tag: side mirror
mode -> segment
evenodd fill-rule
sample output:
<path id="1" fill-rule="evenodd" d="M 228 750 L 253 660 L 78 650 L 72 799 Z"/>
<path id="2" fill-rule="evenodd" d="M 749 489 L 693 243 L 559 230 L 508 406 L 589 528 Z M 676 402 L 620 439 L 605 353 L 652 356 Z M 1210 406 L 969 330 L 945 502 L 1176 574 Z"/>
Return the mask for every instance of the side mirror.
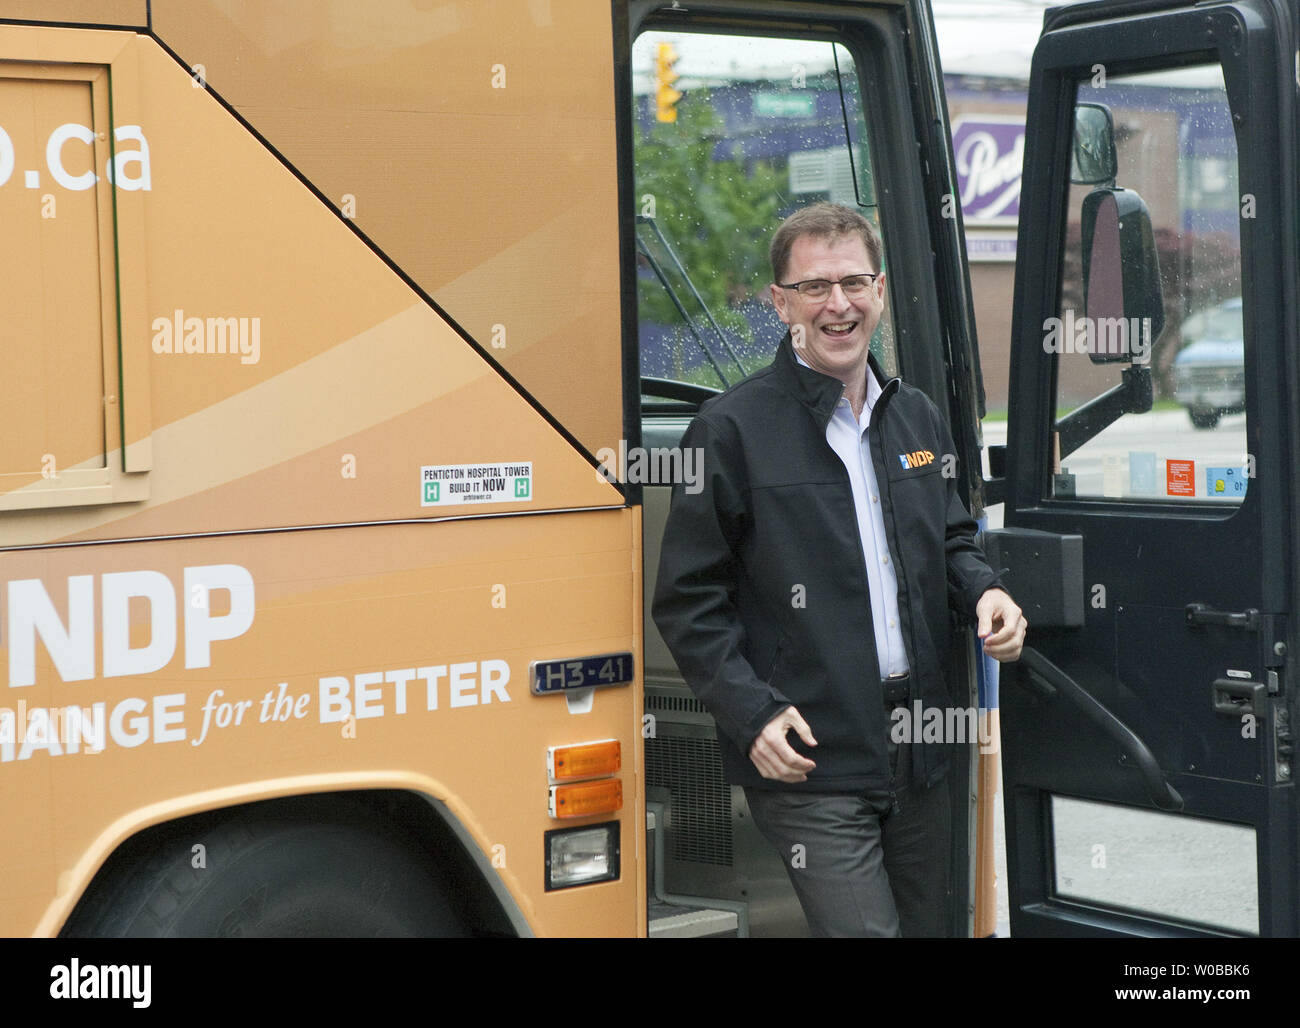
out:
<path id="1" fill-rule="evenodd" d="M 1109 108 L 1100 104 L 1080 103 L 1076 106 L 1070 177 L 1071 183 L 1079 185 L 1113 185 L 1117 176 L 1117 159 L 1113 118 Z"/>
<path id="2" fill-rule="evenodd" d="M 1091 336 L 1089 356 L 1093 363 L 1125 362 L 1147 364 L 1153 347 L 1164 328 L 1165 316 L 1157 253 L 1149 211 L 1138 193 L 1120 188 L 1098 188 L 1086 196 L 1081 204 L 1082 264 L 1085 315 Z"/>

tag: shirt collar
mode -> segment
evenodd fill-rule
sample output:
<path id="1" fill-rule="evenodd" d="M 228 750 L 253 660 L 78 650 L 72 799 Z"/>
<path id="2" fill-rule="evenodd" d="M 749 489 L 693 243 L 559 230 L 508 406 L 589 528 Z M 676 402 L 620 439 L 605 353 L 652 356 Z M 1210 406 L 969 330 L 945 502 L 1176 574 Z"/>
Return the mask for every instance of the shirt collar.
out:
<path id="1" fill-rule="evenodd" d="M 869 415 L 882 393 L 882 387 L 872 369 L 869 365 L 866 374 L 867 383 L 864 409 Z M 797 363 L 814 371 L 796 350 L 794 354 Z M 841 391 L 841 399 L 844 397 Z"/>

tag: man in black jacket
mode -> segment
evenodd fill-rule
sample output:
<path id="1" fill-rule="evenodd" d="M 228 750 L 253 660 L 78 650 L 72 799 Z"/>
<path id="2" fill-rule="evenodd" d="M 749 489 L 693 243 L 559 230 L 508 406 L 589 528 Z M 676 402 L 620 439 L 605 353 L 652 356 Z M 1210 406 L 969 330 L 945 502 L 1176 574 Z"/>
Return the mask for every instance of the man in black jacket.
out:
<path id="1" fill-rule="evenodd" d="M 682 442 L 703 454 L 702 489 L 674 489 L 652 613 L 687 682 L 717 720 L 727 779 L 744 786 L 754 821 L 782 855 L 814 935 L 942 935 L 951 820 L 947 797 L 945 747 L 911 741 L 920 733 L 899 731 L 900 712 L 951 708 L 943 677 L 952 608 L 975 619 L 986 653 L 1000 660 L 1018 659 L 1026 622 L 973 541 L 976 527 L 962 504 L 951 469 L 955 447 L 940 412 L 921 391 L 882 375 L 867 349 L 886 297 L 879 237 L 867 219 L 849 208 L 822 203 L 793 214 L 772 240 L 773 302 L 788 331 L 772 364 L 702 406 Z"/>

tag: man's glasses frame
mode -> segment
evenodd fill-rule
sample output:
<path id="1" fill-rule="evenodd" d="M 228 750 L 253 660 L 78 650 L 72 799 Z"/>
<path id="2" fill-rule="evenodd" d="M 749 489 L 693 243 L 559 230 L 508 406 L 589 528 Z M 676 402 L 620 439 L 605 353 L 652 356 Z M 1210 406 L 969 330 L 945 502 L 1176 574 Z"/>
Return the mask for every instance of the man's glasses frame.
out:
<path id="1" fill-rule="evenodd" d="M 834 281 L 823 279 L 813 279 L 787 284 L 776 283 L 780 288 L 794 290 L 807 299 L 815 301 L 828 298 L 834 286 L 839 285 L 845 296 L 851 299 L 857 299 L 866 295 L 874 284 L 880 273 L 860 273 Z"/>

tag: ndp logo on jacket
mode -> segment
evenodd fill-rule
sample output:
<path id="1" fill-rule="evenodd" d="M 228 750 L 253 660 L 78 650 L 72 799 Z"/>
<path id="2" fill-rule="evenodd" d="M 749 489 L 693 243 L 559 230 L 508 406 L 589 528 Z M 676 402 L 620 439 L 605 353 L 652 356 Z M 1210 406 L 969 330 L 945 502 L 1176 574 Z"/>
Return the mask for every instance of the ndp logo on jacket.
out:
<path id="1" fill-rule="evenodd" d="M 928 450 L 920 450 L 909 453 L 898 455 L 901 466 L 905 469 L 911 469 L 921 467 L 929 464 L 933 462 L 935 458 L 933 453 Z"/>

